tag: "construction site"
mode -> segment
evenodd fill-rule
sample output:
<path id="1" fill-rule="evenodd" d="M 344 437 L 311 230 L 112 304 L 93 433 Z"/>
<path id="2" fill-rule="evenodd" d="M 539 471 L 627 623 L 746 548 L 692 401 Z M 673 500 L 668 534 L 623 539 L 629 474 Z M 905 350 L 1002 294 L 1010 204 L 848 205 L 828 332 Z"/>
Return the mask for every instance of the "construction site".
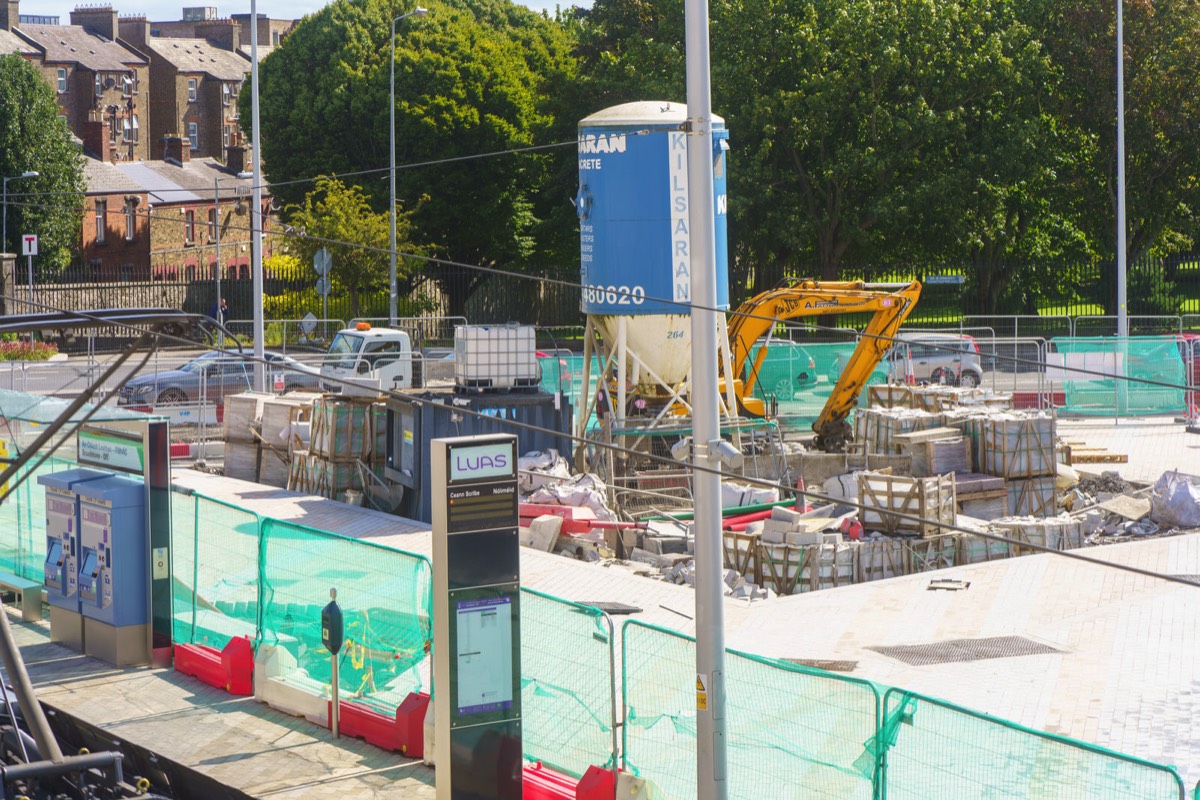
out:
<path id="1" fill-rule="evenodd" d="M 1098 320 L 1067 319 L 1057 334 L 1019 335 L 1020 318 L 932 330 L 910 324 L 923 284 L 794 279 L 730 308 L 726 262 L 718 247 L 714 341 L 695 341 L 691 296 L 677 284 L 671 253 L 626 214 L 645 179 L 669 192 L 668 134 L 686 118 L 683 107 L 635 102 L 581 121 L 580 136 L 608 136 L 580 177 L 582 335 L 568 342 L 523 324 L 477 326 L 460 317 L 351 322 L 295 351 L 257 359 L 222 325 L 164 309 L 8 317 L 0 332 L 121 327 L 140 336 L 124 353 L 8 371 L 0 403 L 8 465 L 0 511 L 0 585 L 20 603 L 4 612 L 25 673 L 49 719 L 22 724 L 8 705 L 15 742 L 109 753 L 129 797 L 433 797 L 438 725 L 433 709 L 438 544 L 447 527 L 435 449 L 449 437 L 515 435 L 519 574 L 519 771 L 472 797 L 694 798 L 698 713 L 709 706 L 708 676 L 696 670 L 698 524 L 698 449 L 718 463 L 725 697 L 730 797 L 1200 798 L 1200 742 L 1192 732 L 1200 675 L 1195 659 L 1200 571 L 1200 317 L 1135 320 L 1136 336 L 1090 335 Z M 719 437 L 706 442 L 695 421 L 695 348 L 714 353 Z M 330 589 L 345 621 L 345 643 L 328 644 Z M 89 761 L 22 779 L 35 782 L 100 768 Z M 713 128 L 718 177 L 725 130 Z M 274 391 L 242 391 L 252 380 Z"/>

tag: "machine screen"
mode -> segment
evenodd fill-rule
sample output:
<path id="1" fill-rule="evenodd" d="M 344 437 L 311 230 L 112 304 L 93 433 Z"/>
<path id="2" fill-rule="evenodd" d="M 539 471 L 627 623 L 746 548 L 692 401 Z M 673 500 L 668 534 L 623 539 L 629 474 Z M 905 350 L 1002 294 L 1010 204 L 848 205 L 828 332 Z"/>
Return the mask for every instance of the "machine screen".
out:
<path id="1" fill-rule="evenodd" d="M 460 716 L 507 710 L 513 708 L 512 631 L 512 598 L 508 596 L 491 597 L 457 601 L 456 606 L 456 620 L 457 712 Z"/>

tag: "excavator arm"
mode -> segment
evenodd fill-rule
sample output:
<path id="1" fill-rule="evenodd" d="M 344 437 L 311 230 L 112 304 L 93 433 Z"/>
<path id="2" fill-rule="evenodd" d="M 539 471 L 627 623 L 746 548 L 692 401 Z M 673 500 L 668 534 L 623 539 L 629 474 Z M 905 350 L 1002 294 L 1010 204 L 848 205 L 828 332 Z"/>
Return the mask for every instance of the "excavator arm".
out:
<path id="1" fill-rule="evenodd" d="M 846 420 L 871 374 L 891 348 L 896 332 L 912 311 L 920 295 L 921 285 L 917 280 L 907 284 L 874 284 L 860 281 L 844 282 L 798 280 L 761 294 L 743 303 L 732 315 L 728 327 L 734 378 L 742 378 L 738 409 L 747 416 L 763 417 L 766 405 L 752 393 L 768 349 L 762 346 L 747 370 L 747 365 L 753 345 L 779 322 L 802 317 L 864 312 L 874 312 L 814 426 L 817 447 L 827 452 L 841 452 L 853 433 Z"/>

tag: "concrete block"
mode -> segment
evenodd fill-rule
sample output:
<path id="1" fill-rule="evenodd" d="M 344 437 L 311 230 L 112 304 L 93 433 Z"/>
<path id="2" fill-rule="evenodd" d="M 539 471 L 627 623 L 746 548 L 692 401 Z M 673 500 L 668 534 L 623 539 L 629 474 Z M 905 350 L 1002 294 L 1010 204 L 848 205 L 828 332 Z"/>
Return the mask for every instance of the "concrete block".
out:
<path id="1" fill-rule="evenodd" d="M 802 513 L 789 508 L 776 506 L 772 509 L 771 513 L 770 520 L 790 524 L 799 519 Z"/>
<path id="2" fill-rule="evenodd" d="M 673 553 L 686 553 L 688 540 L 682 536 L 644 536 L 642 544 L 642 549 L 661 555 Z"/>
<path id="3" fill-rule="evenodd" d="M 552 515 L 543 515 L 533 519 L 529 526 L 529 547 L 551 553 L 558 541 L 563 522 L 563 518 Z"/>
<path id="4" fill-rule="evenodd" d="M 783 542 L 792 546 L 798 546 L 819 545 L 823 543 L 824 534 L 819 531 L 794 530 L 787 533 Z"/>
<path id="5" fill-rule="evenodd" d="M 671 557 L 658 554 L 639 548 L 635 548 L 630 555 L 629 560 L 638 563 L 644 563 L 659 569 L 670 568 L 675 562 Z"/>

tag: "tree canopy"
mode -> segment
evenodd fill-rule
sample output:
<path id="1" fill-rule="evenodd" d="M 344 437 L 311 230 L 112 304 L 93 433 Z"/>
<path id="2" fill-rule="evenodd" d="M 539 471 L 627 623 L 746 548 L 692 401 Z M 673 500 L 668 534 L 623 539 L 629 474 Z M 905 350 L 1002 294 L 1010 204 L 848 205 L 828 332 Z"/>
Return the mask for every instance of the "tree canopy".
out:
<path id="1" fill-rule="evenodd" d="M 397 198 L 412 211 L 414 238 L 427 244 L 433 256 L 473 265 L 494 264 L 508 269 L 553 268 L 576 249 L 566 202 L 574 188 L 541 154 L 483 156 L 552 141 L 564 135 L 552 111 L 554 93 L 571 75 L 568 39 L 560 25 L 506 0 L 474 0 L 468 3 L 429 3 L 429 15 L 398 22 L 395 48 Z M 369 173 L 357 178 L 374 208 L 387 208 L 388 184 L 390 30 L 393 18 L 407 10 L 379 0 L 338 0 L 306 19 L 261 65 L 261 112 L 264 168 L 278 195 L 293 205 L 307 189 L 304 179 L 327 173 Z M 451 296 L 452 307 L 466 300 Z"/>
<path id="2" fill-rule="evenodd" d="M 59 108 L 54 90 L 30 63 L 17 54 L 0 56 L 0 176 L 12 178 L 27 172 L 37 172 L 39 176 L 10 182 L 7 209 L 8 242 L 1 243 L 8 252 L 19 252 L 19 236 L 27 233 L 39 235 L 38 262 L 44 270 L 62 270 L 70 261 L 71 253 L 78 245 L 82 215 L 84 186 L 81 155 L 72 142 L 69 128 L 59 116 Z"/>

